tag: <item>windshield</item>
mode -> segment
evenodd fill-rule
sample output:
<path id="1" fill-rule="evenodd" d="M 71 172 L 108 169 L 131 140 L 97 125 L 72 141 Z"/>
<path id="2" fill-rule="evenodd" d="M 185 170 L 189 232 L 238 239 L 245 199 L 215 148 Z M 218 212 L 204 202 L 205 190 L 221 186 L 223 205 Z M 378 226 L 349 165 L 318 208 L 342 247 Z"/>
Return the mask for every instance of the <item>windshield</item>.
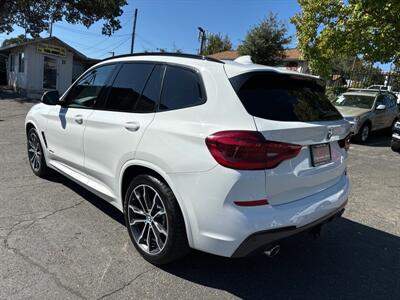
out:
<path id="1" fill-rule="evenodd" d="M 341 95 L 332 103 L 336 106 L 341 106 L 354 107 L 368 109 L 372 109 L 375 97 L 376 96 L 370 95 L 372 96 L 362 95 Z"/>
<path id="2" fill-rule="evenodd" d="M 315 79 L 302 76 L 282 74 L 271 72 L 250 72 L 231 78 L 230 81 L 243 105 L 248 113 L 256 117 L 272 120 L 294 122 L 298 121 L 305 122 L 337 120 L 342 119 L 341 115 L 328 99 L 325 94 L 324 87 Z"/>

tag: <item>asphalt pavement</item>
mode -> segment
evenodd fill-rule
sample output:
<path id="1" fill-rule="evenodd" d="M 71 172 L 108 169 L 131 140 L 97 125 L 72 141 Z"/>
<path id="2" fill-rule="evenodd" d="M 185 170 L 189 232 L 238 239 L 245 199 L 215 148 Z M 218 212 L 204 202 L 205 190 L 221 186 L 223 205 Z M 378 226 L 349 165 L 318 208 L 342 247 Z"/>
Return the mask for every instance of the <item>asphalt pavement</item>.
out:
<path id="1" fill-rule="evenodd" d="M 391 151 L 389 146 L 390 138 L 387 132 L 375 134 L 367 145 L 351 145 L 348 171 L 352 184 L 352 191 L 344 216 L 327 225 L 319 239 L 304 234 L 284 242 L 279 255 L 273 258 L 258 256 L 241 259 L 227 259 L 194 251 L 186 258 L 169 266 L 158 268 L 144 261 L 131 244 L 121 213 L 109 204 L 57 173 L 47 180 L 33 176 L 27 161 L 24 119 L 27 112 L 34 102 L 3 90 L 0 97 L 0 299 L 224 299 L 238 298 L 255 299 L 400 299 L 400 155 Z"/>

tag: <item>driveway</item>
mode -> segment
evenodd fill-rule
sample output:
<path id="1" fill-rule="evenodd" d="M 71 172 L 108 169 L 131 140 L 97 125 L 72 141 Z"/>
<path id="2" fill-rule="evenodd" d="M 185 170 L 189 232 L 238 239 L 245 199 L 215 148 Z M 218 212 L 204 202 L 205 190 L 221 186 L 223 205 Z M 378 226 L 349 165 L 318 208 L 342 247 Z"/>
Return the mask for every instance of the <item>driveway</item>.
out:
<path id="1" fill-rule="evenodd" d="M 235 298 L 258 299 L 400 299 L 400 154 L 393 153 L 389 147 L 389 134 L 373 136 L 368 146 L 352 145 L 348 171 L 352 181 L 352 193 L 344 216 L 330 224 L 318 240 L 306 235 L 285 241 L 278 256 L 273 259 L 263 256 L 240 259 L 226 259 L 194 251 L 185 259 L 167 267 L 157 268 L 146 262 L 135 252 L 125 228 L 122 214 L 110 205 L 61 175 L 55 175 L 50 179 L 46 180 L 33 176 L 27 161 L 24 125 L 24 118 L 33 102 L 2 90 L 0 94 L 0 243 L 0 299 L 148 299 L 152 298 L 169 299 L 214 299 Z"/>

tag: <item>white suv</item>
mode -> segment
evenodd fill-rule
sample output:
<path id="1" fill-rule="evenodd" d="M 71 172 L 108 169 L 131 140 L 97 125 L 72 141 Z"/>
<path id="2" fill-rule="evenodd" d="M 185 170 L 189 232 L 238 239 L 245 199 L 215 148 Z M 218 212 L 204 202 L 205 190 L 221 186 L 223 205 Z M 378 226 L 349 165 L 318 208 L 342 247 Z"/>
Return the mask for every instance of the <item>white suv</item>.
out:
<path id="1" fill-rule="evenodd" d="M 349 193 L 349 182 L 346 171 L 349 125 L 324 95 L 324 88 L 318 78 L 294 72 L 249 63 L 225 62 L 193 55 L 163 54 L 144 54 L 119 57 L 100 62 L 88 70 L 59 98 L 57 90 L 45 93 L 41 103 L 33 106 L 26 118 L 26 128 L 29 158 L 33 172 L 43 177 L 50 168 L 58 171 L 100 196 L 124 213 L 129 234 L 135 247 L 145 259 L 155 264 L 164 264 L 181 257 L 191 248 L 227 257 L 241 257 L 260 251 L 270 252 L 271 246 L 278 245 L 280 239 L 304 230 L 317 227 L 343 212 Z"/>

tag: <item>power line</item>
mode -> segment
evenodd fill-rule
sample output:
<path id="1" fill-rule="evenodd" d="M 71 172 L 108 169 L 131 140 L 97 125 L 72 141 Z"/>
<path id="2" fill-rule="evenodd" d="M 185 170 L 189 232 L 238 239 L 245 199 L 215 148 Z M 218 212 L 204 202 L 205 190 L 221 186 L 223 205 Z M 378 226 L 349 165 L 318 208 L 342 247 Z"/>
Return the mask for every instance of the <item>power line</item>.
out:
<path id="1" fill-rule="evenodd" d="M 53 26 L 62 30 L 70 31 L 73 32 L 84 35 L 97 36 L 104 36 L 103 34 L 99 33 L 95 33 L 87 31 L 85 31 L 78 29 L 65 27 L 57 24 L 54 24 Z M 112 34 L 111 36 L 115 37 L 119 37 L 130 36 L 131 34 L 129 33 L 127 34 Z"/>
<path id="2" fill-rule="evenodd" d="M 62 40 L 68 41 L 69 43 L 74 44 L 85 47 L 85 48 L 80 49 L 80 51 L 84 51 L 90 49 L 103 51 L 101 50 L 108 50 L 106 49 L 110 47 L 103 48 L 99 48 L 94 46 L 92 46 L 85 44 L 80 43 L 70 39 L 67 39 L 63 37 Z M 98 44 L 100 44 L 99 42 Z M 112 44 L 111 46 L 113 46 Z"/>
<path id="3" fill-rule="evenodd" d="M 158 46 L 150 41 L 144 38 L 140 34 L 136 33 L 136 36 L 141 40 L 147 44 L 155 48 L 158 48 Z"/>
<path id="4" fill-rule="evenodd" d="M 87 48 L 88 49 L 84 51 L 86 51 L 91 52 L 96 50 L 95 47 L 107 41 L 105 41 L 104 40 L 100 42 L 91 47 Z M 108 50 L 115 45 L 115 41 L 111 41 L 114 43 L 101 49 L 102 50 Z M 121 41 L 123 39 L 121 38 L 117 41 Z M 125 40 L 128 37 L 125 37 L 124 42 Z"/>
<path id="5" fill-rule="evenodd" d="M 103 53 L 104 54 L 99 55 L 99 57 L 103 56 L 108 53 L 113 52 L 115 51 L 113 50 L 115 50 L 130 40 L 128 37 L 125 41 L 124 39 L 124 41 L 113 48 L 112 49 L 108 49 L 110 50 Z"/>

